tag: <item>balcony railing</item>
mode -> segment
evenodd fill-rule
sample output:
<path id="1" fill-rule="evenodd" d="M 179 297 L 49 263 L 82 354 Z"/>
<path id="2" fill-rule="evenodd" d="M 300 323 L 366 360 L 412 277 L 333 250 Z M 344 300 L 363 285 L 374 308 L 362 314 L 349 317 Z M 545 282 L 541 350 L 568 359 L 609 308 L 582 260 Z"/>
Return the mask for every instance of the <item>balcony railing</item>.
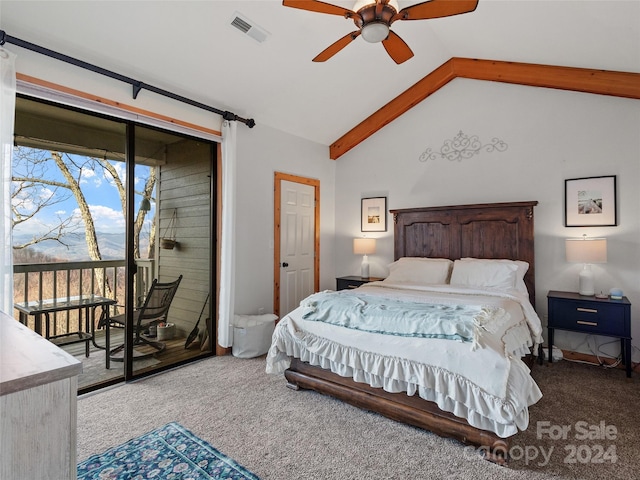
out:
<path id="1" fill-rule="evenodd" d="M 118 309 L 122 309 L 126 290 L 125 260 L 115 260 L 72 262 L 25 264 L 14 264 L 14 303 L 18 303 L 53 299 L 68 298 L 81 295 L 97 295 L 115 299 L 119 305 L 113 306 L 112 314 L 118 313 Z M 143 298 L 153 278 L 153 260 L 140 259 L 136 261 L 138 268 L 136 278 L 135 295 L 138 303 Z M 51 335 L 62 335 L 74 329 L 71 325 L 77 324 L 78 310 L 53 313 Z M 35 329 L 34 319 L 30 317 L 27 324 L 30 328 Z M 18 312 L 14 310 L 14 317 L 19 318 Z"/>

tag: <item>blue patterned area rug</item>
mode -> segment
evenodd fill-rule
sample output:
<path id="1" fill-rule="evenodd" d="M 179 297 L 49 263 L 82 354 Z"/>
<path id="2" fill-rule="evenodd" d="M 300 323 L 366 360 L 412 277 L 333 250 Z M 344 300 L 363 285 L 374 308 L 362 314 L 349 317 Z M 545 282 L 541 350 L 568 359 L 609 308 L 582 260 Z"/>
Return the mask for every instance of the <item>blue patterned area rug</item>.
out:
<path id="1" fill-rule="evenodd" d="M 177 423 L 171 423 L 111 449 L 101 454 L 92 456 L 78 465 L 78 480 L 85 480 L 134 480 L 152 478 L 160 479 L 207 480 L 229 479 L 238 480 L 260 480 L 257 476 L 249 471 L 208 444 Z"/>

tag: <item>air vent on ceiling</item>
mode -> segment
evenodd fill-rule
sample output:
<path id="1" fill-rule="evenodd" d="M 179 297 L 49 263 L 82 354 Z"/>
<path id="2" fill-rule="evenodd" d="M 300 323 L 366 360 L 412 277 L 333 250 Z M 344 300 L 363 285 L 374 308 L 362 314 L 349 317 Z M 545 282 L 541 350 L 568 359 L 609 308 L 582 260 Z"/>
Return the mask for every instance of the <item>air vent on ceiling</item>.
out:
<path id="1" fill-rule="evenodd" d="M 234 27 L 242 32 L 260 43 L 264 42 L 267 38 L 269 34 L 267 31 L 258 26 L 246 17 L 237 12 L 235 12 L 230 23 Z"/>

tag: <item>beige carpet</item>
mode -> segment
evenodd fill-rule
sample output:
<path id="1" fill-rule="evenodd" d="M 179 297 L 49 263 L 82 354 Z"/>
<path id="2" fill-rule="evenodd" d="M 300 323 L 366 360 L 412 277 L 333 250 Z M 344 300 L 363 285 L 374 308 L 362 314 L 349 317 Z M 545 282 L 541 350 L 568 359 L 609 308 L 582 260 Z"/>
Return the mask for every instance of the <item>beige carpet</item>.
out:
<path id="1" fill-rule="evenodd" d="M 609 370 L 562 361 L 551 366 L 536 366 L 533 373 L 545 397 L 530 409 L 530 428 L 511 439 L 513 458 L 507 468 L 494 465 L 480 458 L 472 448 L 396 422 L 310 391 L 293 391 L 286 388 L 284 378 L 264 374 L 264 358 L 246 360 L 227 356 L 212 358 L 136 382 L 82 397 L 78 403 L 78 461 L 172 421 L 178 422 L 264 479 L 290 480 L 311 479 L 433 479 L 448 478 L 471 479 L 636 479 L 640 470 L 640 411 L 636 406 L 640 392 L 640 378 L 637 374 L 628 382 L 622 370 Z M 570 427 L 565 440 L 549 437 Z"/>

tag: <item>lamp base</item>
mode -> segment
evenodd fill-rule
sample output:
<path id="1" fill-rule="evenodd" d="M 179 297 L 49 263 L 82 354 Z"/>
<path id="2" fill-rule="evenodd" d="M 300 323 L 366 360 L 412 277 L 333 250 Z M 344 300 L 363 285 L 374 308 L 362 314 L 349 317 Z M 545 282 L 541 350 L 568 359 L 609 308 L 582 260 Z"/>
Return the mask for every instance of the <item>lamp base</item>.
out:
<path id="1" fill-rule="evenodd" d="M 594 277 L 589 264 L 585 264 L 583 269 L 579 275 L 579 294 L 583 296 L 595 296 Z"/>
<path id="2" fill-rule="evenodd" d="M 364 278 L 369 278 L 370 275 L 369 270 L 369 265 L 367 255 L 363 255 L 363 260 L 361 266 L 361 277 Z"/>

